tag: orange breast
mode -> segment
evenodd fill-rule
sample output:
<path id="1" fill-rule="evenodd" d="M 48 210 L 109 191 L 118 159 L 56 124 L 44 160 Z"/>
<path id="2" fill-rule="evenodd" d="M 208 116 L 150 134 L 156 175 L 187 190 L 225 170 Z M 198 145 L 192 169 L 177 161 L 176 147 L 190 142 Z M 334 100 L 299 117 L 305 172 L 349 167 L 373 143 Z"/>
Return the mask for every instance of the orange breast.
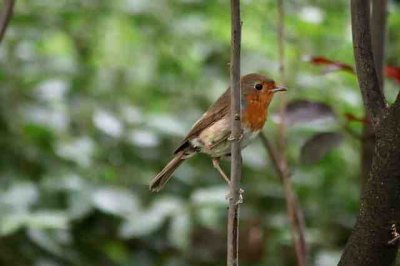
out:
<path id="1" fill-rule="evenodd" d="M 265 123 L 267 116 L 267 109 L 272 98 L 272 94 L 266 93 L 252 93 L 252 94 L 245 96 L 245 104 L 242 110 L 242 126 L 249 128 L 254 131 L 262 129 Z"/>

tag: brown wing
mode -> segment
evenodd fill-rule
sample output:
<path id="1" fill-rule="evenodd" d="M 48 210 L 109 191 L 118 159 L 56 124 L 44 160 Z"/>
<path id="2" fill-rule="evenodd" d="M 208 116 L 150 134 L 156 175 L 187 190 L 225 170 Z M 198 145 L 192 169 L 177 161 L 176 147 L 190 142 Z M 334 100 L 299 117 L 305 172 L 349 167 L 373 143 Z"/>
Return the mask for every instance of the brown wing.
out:
<path id="1" fill-rule="evenodd" d="M 190 140 L 198 136 L 203 130 L 222 118 L 226 116 L 230 113 L 230 88 L 228 88 L 218 99 L 214 104 L 209 107 L 205 114 L 195 123 L 190 131 L 175 151 L 174 154 L 179 152 L 190 146 L 189 141 Z"/>

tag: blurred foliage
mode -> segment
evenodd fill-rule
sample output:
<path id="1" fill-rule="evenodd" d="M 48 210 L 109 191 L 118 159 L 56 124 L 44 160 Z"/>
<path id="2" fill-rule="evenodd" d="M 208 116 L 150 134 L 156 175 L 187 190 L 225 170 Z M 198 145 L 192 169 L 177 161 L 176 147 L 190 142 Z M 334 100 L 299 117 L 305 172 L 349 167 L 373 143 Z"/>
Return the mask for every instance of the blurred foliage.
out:
<path id="1" fill-rule="evenodd" d="M 119 0 L 111 1 L 89 0 L 18 0 L 14 16 L 0 51 L 0 265 L 224 265 L 225 256 L 226 202 L 224 198 L 227 188 L 206 156 L 191 159 L 176 172 L 175 177 L 160 194 L 151 194 L 147 188 L 148 181 L 167 161 L 179 140 L 206 108 L 227 87 L 229 76 L 230 15 L 228 1 L 172 0 Z M 350 73 L 336 72 L 323 75 L 318 68 L 304 61 L 305 56 L 321 55 L 353 65 L 348 1 L 286 0 L 286 55 L 288 99 L 299 101 L 316 101 L 329 107 L 328 119 L 303 120 L 288 127 L 287 155 L 292 166 L 293 181 L 304 212 L 310 249 L 310 265 L 335 265 L 355 220 L 358 208 L 360 166 L 359 162 L 360 142 L 343 130 L 346 112 L 362 118 L 363 110 L 355 77 Z M 261 145 L 252 144 L 244 152 L 244 178 L 242 183 L 245 199 L 241 212 L 241 249 L 242 265 L 296 265 L 281 185 Z M 255 1 L 242 1 L 243 36 L 242 47 L 242 73 L 259 72 L 278 78 L 276 27 L 276 2 L 271 0 Z M 390 3 L 387 63 L 399 66 L 400 28 L 399 4 Z M 315 134 L 341 134 L 341 143 L 331 140 L 320 152 L 314 138 L 311 153 L 323 153 L 313 163 L 301 164 L 300 150 Z M 264 132 L 272 139 L 276 139 L 278 115 L 271 115 Z M 393 81 L 386 81 L 386 93 L 391 100 L 399 90 Z M 362 124 L 354 122 L 348 125 L 354 132 L 361 132 Z M 277 110 L 277 98 L 272 107 L 272 113 Z M 320 114 L 310 116 L 320 118 Z"/>

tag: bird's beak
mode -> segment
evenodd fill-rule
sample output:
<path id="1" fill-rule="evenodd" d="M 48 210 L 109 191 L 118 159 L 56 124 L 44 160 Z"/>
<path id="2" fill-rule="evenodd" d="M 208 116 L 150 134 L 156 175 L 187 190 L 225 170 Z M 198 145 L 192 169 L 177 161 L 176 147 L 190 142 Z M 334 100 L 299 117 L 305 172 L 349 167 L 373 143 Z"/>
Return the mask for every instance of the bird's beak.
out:
<path id="1" fill-rule="evenodd" d="M 277 86 L 273 89 L 271 90 L 273 93 L 283 91 L 287 91 L 287 88 L 283 86 L 278 86 L 280 85 Z"/>

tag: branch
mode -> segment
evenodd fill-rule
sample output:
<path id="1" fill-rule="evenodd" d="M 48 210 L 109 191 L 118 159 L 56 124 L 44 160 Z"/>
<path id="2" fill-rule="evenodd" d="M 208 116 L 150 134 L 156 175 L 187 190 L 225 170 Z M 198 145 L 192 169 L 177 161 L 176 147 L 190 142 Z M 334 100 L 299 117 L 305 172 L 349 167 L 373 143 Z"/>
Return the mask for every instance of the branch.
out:
<path id="1" fill-rule="evenodd" d="M 286 105 L 286 94 L 280 94 L 280 117 L 283 119 L 279 125 L 278 146 L 281 153 L 277 153 L 272 146 L 265 135 L 261 132 L 261 139 L 270 157 L 284 187 L 284 192 L 286 200 L 288 216 L 290 221 L 292 239 L 297 261 L 297 265 L 301 266 L 305 266 L 307 262 L 307 249 L 304 234 L 304 220 L 295 194 L 293 189 L 287 162 L 285 157 L 286 145 L 285 107 Z M 277 21 L 277 39 L 279 59 L 279 64 L 280 82 L 285 86 L 285 48 L 284 44 L 285 34 L 285 12 L 283 0 L 277 0 L 278 17 Z"/>
<path id="2" fill-rule="evenodd" d="M 384 95 L 384 85 L 383 70 L 385 54 L 386 21 L 386 14 L 387 0 L 370 0 L 372 9 L 370 25 L 372 42 L 372 48 L 376 71 L 379 83 L 379 87 Z M 375 144 L 376 140 L 374 130 L 371 123 L 364 123 L 363 127 L 361 147 L 361 191 L 363 191 L 371 168 Z M 364 111 L 367 119 L 371 120 L 367 111 Z"/>
<path id="3" fill-rule="evenodd" d="M 265 134 L 261 132 L 260 137 L 263 145 L 267 151 L 274 167 L 283 185 L 286 200 L 287 210 L 290 222 L 292 235 L 294 243 L 297 261 L 297 265 L 303 266 L 307 265 L 307 247 L 305 239 L 304 218 L 298 202 L 297 196 L 293 190 L 291 181 L 290 172 L 284 159 L 280 157 L 278 153 L 271 144 Z"/>
<path id="4" fill-rule="evenodd" d="M 277 22 L 278 20 L 277 31 L 277 40 L 279 59 L 279 66 L 280 82 L 285 86 L 285 67 L 284 60 L 285 56 L 284 37 L 285 32 L 284 31 L 284 18 L 285 14 L 284 11 L 283 0 L 277 0 L 278 17 Z M 279 135 L 278 141 L 279 145 L 278 147 L 284 155 L 286 149 L 285 138 L 286 127 L 285 121 L 285 117 L 284 112 L 286 104 L 286 94 L 284 93 L 279 95 L 280 101 L 279 111 L 280 113 L 281 121 L 279 124 Z"/>
<path id="5" fill-rule="evenodd" d="M 15 0 L 4 0 L 4 4 L 5 8 L 3 10 L 0 15 L 0 43 L 1 43 L 5 34 L 7 27 L 12 16 L 15 3 Z"/>
<path id="6" fill-rule="evenodd" d="M 231 0 L 231 62 L 230 66 L 231 90 L 231 134 L 230 139 L 232 140 L 231 147 L 231 164 L 230 191 L 227 235 L 227 266 L 235 266 L 239 264 L 238 254 L 239 228 L 239 204 L 241 200 L 240 189 L 239 187 L 241 175 L 242 159 L 241 155 L 240 138 L 242 131 L 241 127 L 240 106 L 241 97 L 240 82 L 240 59 L 241 37 L 240 1 L 241 0 Z"/>
<path id="7" fill-rule="evenodd" d="M 358 80 L 364 103 L 367 111 L 371 117 L 374 127 L 378 124 L 381 115 L 386 108 L 385 97 L 380 89 L 378 77 L 375 67 L 371 42 L 371 36 L 369 20 L 370 12 L 370 5 L 365 2 L 365 0 L 351 0 L 351 7 L 352 29 L 354 53 Z"/>
<path id="8" fill-rule="evenodd" d="M 375 66 L 379 82 L 380 88 L 383 92 L 384 84 L 383 73 L 383 69 L 385 54 L 385 40 L 386 34 L 387 0 L 371 0 L 372 5 L 371 20 L 370 25 L 371 29 L 372 45 Z"/>

